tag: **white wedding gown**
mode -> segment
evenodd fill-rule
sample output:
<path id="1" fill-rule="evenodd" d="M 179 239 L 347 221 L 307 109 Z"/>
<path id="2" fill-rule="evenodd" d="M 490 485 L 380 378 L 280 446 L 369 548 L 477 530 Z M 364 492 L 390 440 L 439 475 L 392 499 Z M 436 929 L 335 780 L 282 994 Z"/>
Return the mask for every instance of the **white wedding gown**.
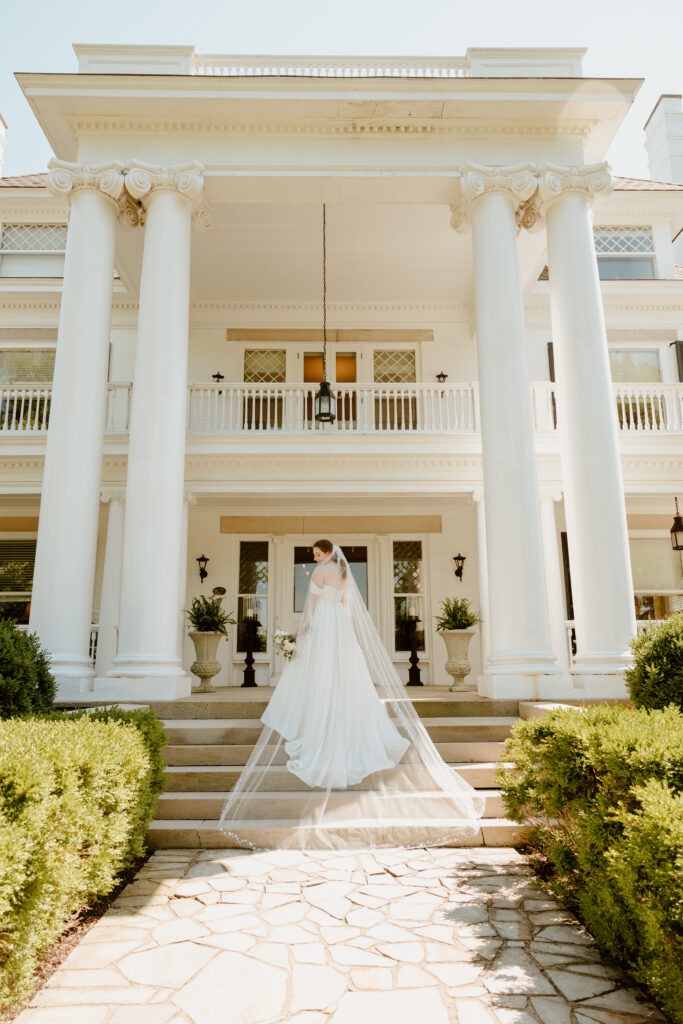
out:
<path id="1" fill-rule="evenodd" d="M 314 569 L 302 618 L 295 657 L 285 665 L 274 694 L 262 717 L 264 728 L 223 809 L 219 826 L 237 845 L 253 848 L 296 848 L 333 849 L 460 844 L 479 836 L 485 800 L 441 759 L 379 637 L 341 549 L 335 546 L 331 555 Z"/>
<path id="2" fill-rule="evenodd" d="M 409 740 L 399 734 L 377 694 L 344 603 L 342 590 L 329 585 L 316 586 L 315 573 L 310 588 L 315 604 L 308 634 L 300 655 L 287 663 L 274 694 L 261 720 L 284 738 L 288 769 L 310 787 L 341 789 L 357 784 L 373 772 L 395 767 L 410 746 Z"/>

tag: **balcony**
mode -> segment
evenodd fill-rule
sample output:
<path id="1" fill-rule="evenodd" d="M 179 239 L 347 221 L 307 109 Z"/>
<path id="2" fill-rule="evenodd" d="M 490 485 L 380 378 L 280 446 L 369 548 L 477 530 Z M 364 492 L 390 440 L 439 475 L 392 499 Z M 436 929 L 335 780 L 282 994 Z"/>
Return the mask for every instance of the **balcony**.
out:
<path id="1" fill-rule="evenodd" d="M 331 424 L 318 424 L 314 417 L 315 384 L 225 384 L 216 385 L 193 385 L 189 386 L 187 434 L 197 436 L 256 435 L 311 435 L 322 432 L 346 435 L 426 435 L 475 436 L 479 434 L 478 390 L 477 384 L 367 384 L 333 385 L 336 402 L 336 421 Z M 614 384 L 615 410 L 622 437 L 683 436 L 683 383 Z M 0 439 L 45 435 L 48 429 L 52 389 L 50 384 L 0 386 Z M 556 434 L 558 414 L 554 383 L 536 382 L 531 385 L 533 426 L 539 436 Z M 109 384 L 105 432 L 109 437 L 128 434 L 132 384 Z"/>

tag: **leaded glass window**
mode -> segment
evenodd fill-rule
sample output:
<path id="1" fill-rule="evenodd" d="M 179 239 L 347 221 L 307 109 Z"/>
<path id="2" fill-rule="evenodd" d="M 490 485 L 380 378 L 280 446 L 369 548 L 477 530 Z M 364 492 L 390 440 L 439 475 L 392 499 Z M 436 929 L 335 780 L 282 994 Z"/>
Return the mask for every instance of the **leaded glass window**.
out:
<path id="1" fill-rule="evenodd" d="M 418 650 L 424 650 L 423 575 L 422 541 L 393 541 L 393 576 L 395 651 L 410 651 L 413 645 L 413 631 L 415 635 L 415 644 Z"/>
<path id="2" fill-rule="evenodd" d="M 246 652 L 246 634 L 245 621 L 255 619 L 260 623 L 257 633 L 256 651 L 265 651 L 267 642 L 269 577 L 269 541 L 242 541 L 240 546 L 237 620 L 237 652 Z"/>
<path id="3" fill-rule="evenodd" d="M 51 252 L 63 253 L 66 248 L 67 224 L 5 224 L 2 228 L 2 237 L 0 241 L 0 252 L 20 253 Z"/>
<path id="4" fill-rule="evenodd" d="M 655 277 L 654 241 L 651 228 L 645 226 L 627 226 L 597 228 L 593 231 L 600 278 L 604 280 L 624 280 L 651 279 Z"/>
<path id="5" fill-rule="evenodd" d="M 416 377 L 415 350 L 378 350 L 374 350 L 374 383 L 415 383 Z"/>
<path id="6" fill-rule="evenodd" d="M 286 379 L 286 350 L 253 349 L 244 351 L 244 383 L 284 383 Z"/>

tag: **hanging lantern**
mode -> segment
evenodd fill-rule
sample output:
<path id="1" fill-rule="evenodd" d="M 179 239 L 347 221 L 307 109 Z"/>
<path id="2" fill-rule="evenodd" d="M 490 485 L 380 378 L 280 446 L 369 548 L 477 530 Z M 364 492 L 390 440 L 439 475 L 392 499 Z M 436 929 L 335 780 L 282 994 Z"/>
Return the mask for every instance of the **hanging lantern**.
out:
<path id="1" fill-rule="evenodd" d="M 683 551 L 683 519 L 679 513 L 677 496 L 675 499 L 675 513 L 672 526 L 670 532 L 672 548 L 677 551 Z"/>
<path id="2" fill-rule="evenodd" d="M 326 299 L 327 288 L 326 279 L 326 207 L 323 203 L 322 251 L 323 257 L 323 365 L 322 380 L 314 400 L 315 416 L 315 421 L 321 423 L 333 423 L 335 419 L 334 405 L 335 397 L 327 380 L 326 371 L 327 322 Z"/>

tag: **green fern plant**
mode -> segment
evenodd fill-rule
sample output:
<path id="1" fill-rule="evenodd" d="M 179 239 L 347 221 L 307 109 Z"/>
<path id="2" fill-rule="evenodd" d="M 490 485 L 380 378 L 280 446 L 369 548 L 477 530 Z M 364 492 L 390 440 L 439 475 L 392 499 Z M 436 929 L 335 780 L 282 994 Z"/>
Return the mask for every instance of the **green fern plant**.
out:
<path id="1" fill-rule="evenodd" d="M 193 599 L 190 608 L 186 613 L 189 625 L 192 630 L 199 632 L 210 632 L 219 633 L 224 636 L 228 636 L 227 625 L 236 624 L 236 620 L 232 617 L 232 613 L 226 613 L 222 607 L 222 597 L 218 596 L 209 597 L 202 595 Z"/>
<path id="2" fill-rule="evenodd" d="M 481 621 L 477 613 L 472 610 L 469 599 L 445 598 L 441 603 L 440 613 L 436 618 L 436 631 L 446 631 L 464 629 L 471 627 Z"/>

